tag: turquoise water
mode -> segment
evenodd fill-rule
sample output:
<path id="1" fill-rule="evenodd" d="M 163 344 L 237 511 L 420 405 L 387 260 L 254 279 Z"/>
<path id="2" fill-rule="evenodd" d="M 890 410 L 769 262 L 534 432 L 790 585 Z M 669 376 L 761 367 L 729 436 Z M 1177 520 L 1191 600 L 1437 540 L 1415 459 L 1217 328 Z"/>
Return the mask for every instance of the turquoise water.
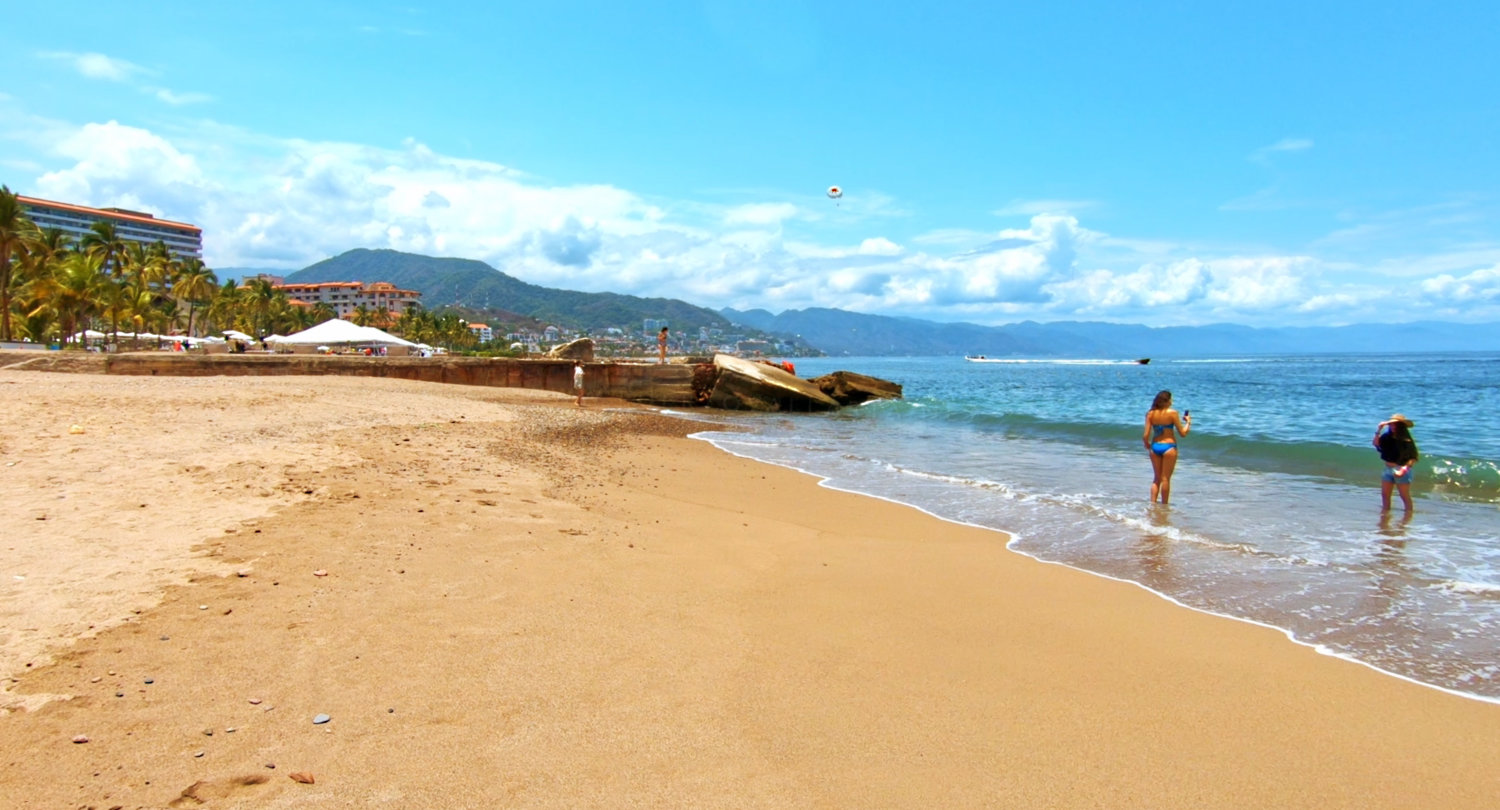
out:
<path id="1" fill-rule="evenodd" d="M 829 486 L 911 504 L 938 516 L 1012 533 L 1012 548 L 1028 555 L 1139 583 L 1187 606 L 1283 628 L 1296 640 L 1406 678 L 1479 698 L 1500 699 L 1500 354 L 1443 354 L 1157 360 L 1144 367 L 1133 362 L 1036 360 L 980 364 L 957 358 L 801 359 L 797 371 L 804 378 L 844 368 L 903 383 L 907 398 L 819 415 L 730 418 L 752 432 L 703 436 L 725 450 L 825 476 Z M 1176 407 L 1193 411 L 1193 433 L 1182 441 L 1170 508 L 1148 503 L 1151 469 L 1140 440 L 1144 412 L 1158 389 L 1173 390 Z M 1396 411 L 1417 421 L 1413 433 L 1421 449 L 1411 514 L 1379 512 L 1380 461 L 1370 442 L 1376 425 Z"/>

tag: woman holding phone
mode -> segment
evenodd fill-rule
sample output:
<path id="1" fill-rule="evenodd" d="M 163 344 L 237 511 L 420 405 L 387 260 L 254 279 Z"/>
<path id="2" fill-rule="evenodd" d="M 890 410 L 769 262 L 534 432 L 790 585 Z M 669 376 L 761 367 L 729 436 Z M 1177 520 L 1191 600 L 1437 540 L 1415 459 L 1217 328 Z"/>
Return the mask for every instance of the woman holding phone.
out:
<path id="1" fill-rule="evenodd" d="M 1146 413 L 1143 440 L 1153 467 L 1154 478 L 1151 488 L 1151 500 L 1165 505 L 1169 502 L 1171 477 L 1177 460 L 1177 437 L 1188 435 L 1191 424 L 1190 411 L 1179 414 L 1172 406 L 1172 393 L 1163 389 L 1154 398 L 1150 410 Z"/>

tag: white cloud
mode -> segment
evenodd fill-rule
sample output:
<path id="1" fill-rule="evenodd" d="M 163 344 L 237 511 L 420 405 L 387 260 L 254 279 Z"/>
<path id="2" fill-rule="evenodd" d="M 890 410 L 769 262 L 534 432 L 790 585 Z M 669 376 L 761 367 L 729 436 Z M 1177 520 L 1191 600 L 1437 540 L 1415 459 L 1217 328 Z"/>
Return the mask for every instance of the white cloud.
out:
<path id="1" fill-rule="evenodd" d="M 1311 255 L 1256 254 L 1105 234 L 1086 228 L 1074 214 L 1031 214 L 1026 226 L 995 231 L 937 230 L 903 239 L 860 232 L 865 217 L 845 211 L 835 226 L 799 199 L 761 191 L 753 204 L 725 205 L 699 200 L 653 201 L 608 184 L 556 185 L 498 163 L 443 155 L 412 139 L 393 147 L 274 138 L 212 123 L 172 136 L 111 121 L 78 127 L 49 123 L 49 147 L 38 157 L 52 169 L 37 176 L 32 194 L 95 205 L 120 205 L 202 225 L 210 266 L 299 267 L 358 246 L 480 259 L 529 282 L 563 288 L 682 298 L 706 306 L 789 308 L 822 306 L 950 320 L 988 322 L 1079 317 L 1155 323 L 1344 321 L 1380 319 L 1398 301 L 1404 318 L 1461 311 L 1470 317 L 1500 317 L 1500 260 L 1493 246 L 1377 266 L 1337 263 Z M 0 118 L 0 128 L 31 124 L 13 116 Z M 842 241 L 808 238 L 808 233 L 840 233 Z M 1412 265 L 1433 270 L 1415 276 Z"/>
<path id="2" fill-rule="evenodd" d="M 1427 299 L 1440 306 L 1453 306 L 1460 307 L 1484 304 L 1500 303 L 1500 263 L 1493 266 L 1476 270 L 1461 276 L 1443 274 L 1421 281 L 1419 288 Z"/>
<path id="3" fill-rule="evenodd" d="M 728 210 L 724 216 L 724 223 L 730 225 L 755 225 L 778 226 L 784 221 L 797 215 L 798 211 L 797 207 L 789 203 L 757 203 L 737 206 Z"/>
<path id="4" fill-rule="evenodd" d="M 165 88 L 143 88 L 149 93 L 159 100 L 173 106 L 182 106 L 192 104 L 205 103 L 213 100 L 213 97 L 207 94 L 194 92 L 178 93 Z"/>
<path id="5" fill-rule="evenodd" d="M 41 58 L 68 63 L 78 74 L 88 78 L 130 84 L 143 93 L 171 106 L 181 106 L 212 101 L 212 96 L 198 92 L 177 92 L 167 88 L 139 83 L 140 77 L 155 77 L 158 72 L 126 60 L 99 53 L 42 52 L 37 55 Z"/>
<path id="6" fill-rule="evenodd" d="M 1206 300 L 1225 311 L 1251 311 L 1294 306 L 1308 297 L 1307 276 L 1317 265 L 1306 257 L 1271 256 L 1267 257 L 1236 257 L 1219 260 L 1212 263 L 1213 284 L 1205 296 Z"/>
<path id="7" fill-rule="evenodd" d="M 994 211 L 994 215 L 1005 216 L 1023 215 L 1030 216 L 1045 214 L 1072 214 L 1097 207 L 1098 202 L 1086 200 L 1039 199 L 1035 200 L 1015 200 Z"/>
<path id="8" fill-rule="evenodd" d="M 903 250 L 901 246 L 883 237 L 874 237 L 863 240 L 860 245 L 857 252 L 863 255 L 892 256 L 900 254 Z"/>
<path id="9" fill-rule="evenodd" d="M 1313 148 L 1314 142 L 1307 138 L 1297 138 L 1287 137 L 1269 145 L 1258 148 L 1250 154 L 1249 159 L 1256 162 L 1267 162 L 1271 156 L 1278 153 L 1299 152 Z"/>
<path id="10" fill-rule="evenodd" d="M 103 124 L 88 124 L 58 141 L 52 152 L 73 162 L 69 168 L 44 173 L 37 180 L 37 191 L 43 196 L 66 201 L 98 205 L 116 205 L 170 217 L 168 211 L 192 211 L 202 198 L 201 190 L 208 184 L 194 158 L 181 152 L 166 140 L 148 131 L 111 122 Z"/>
<path id="11" fill-rule="evenodd" d="M 67 62 L 77 73 L 88 78 L 119 82 L 125 82 L 138 75 L 151 75 L 152 71 L 128 61 L 98 53 L 44 52 L 38 55 L 43 58 Z"/>

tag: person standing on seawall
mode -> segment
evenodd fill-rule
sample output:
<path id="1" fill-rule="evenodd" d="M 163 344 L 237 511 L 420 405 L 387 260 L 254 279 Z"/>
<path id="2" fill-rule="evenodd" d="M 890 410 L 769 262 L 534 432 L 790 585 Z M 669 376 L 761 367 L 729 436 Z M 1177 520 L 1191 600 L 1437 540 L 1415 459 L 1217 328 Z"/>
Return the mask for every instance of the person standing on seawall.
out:
<path id="1" fill-rule="evenodd" d="M 1412 468 L 1419 457 L 1417 446 L 1409 431 L 1415 422 L 1398 413 L 1378 425 L 1372 444 L 1378 451 L 1386 467 L 1382 475 L 1382 511 L 1390 511 L 1392 488 L 1397 489 L 1406 512 L 1412 511 L 1413 505 L 1410 495 L 1410 486 L 1412 479 Z"/>
<path id="2" fill-rule="evenodd" d="M 666 361 L 667 345 L 669 332 L 668 327 L 663 326 L 658 333 L 657 339 L 659 355 L 659 363 L 663 365 Z"/>
<path id="3" fill-rule="evenodd" d="M 1176 437 L 1188 435 L 1191 425 L 1190 412 L 1180 415 L 1172 406 L 1172 393 L 1163 389 L 1154 398 L 1150 409 L 1146 414 L 1143 440 L 1153 467 L 1154 476 L 1151 491 L 1151 500 L 1165 505 L 1169 502 L 1171 478 L 1177 459 Z"/>

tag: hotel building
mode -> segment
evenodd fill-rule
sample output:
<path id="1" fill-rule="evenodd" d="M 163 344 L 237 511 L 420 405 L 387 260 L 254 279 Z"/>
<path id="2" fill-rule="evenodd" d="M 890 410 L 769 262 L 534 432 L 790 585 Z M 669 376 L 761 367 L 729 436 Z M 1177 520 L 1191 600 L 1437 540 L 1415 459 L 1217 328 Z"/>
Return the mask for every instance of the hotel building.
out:
<path id="1" fill-rule="evenodd" d="M 362 306 L 371 311 L 386 310 L 395 318 L 420 301 L 421 292 L 411 290 L 402 290 L 387 282 L 376 282 L 369 284 L 357 281 L 347 282 L 298 283 L 273 283 L 274 288 L 284 292 L 290 300 L 312 305 L 326 303 L 335 311 L 338 317 L 346 319 Z"/>
<path id="2" fill-rule="evenodd" d="M 91 232 L 90 228 L 95 222 L 106 221 L 113 223 L 120 238 L 149 245 L 159 241 L 163 242 L 169 251 L 180 258 L 202 259 L 202 231 L 198 226 L 156 218 L 151 214 L 116 208 L 98 209 L 18 195 L 17 199 L 29 219 L 40 228 L 58 228 L 78 241 Z"/>
<path id="3" fill-rule="evenodd" d="M 489 343 L 493 341 L 494 335 L 492 328 L 486 324 L 480 323 L 469 323 L 468 328 L 475 336 L 479 343 Z"/>

